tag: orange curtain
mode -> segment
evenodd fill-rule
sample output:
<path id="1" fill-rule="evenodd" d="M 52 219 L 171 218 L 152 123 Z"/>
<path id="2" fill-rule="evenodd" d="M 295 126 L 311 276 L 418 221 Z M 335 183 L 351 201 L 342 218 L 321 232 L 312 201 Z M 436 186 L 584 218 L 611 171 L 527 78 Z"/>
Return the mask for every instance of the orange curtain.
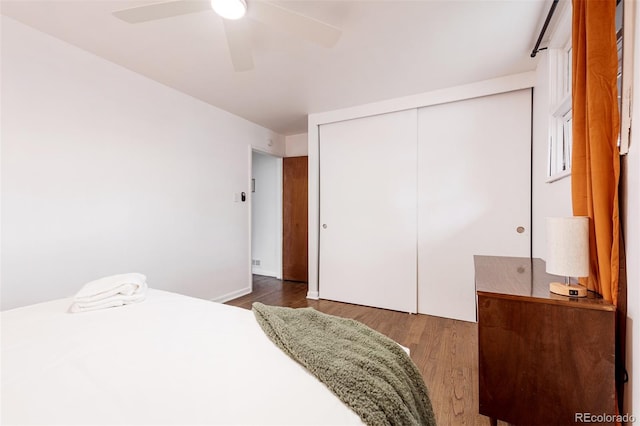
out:
<path id="1" fill-rule="evenodd" d="M 605 299 L 617 305 L 619 273 L 619 233 L 618 186 L 620 171 L 619 152 L 617 146 L 619 127 L 619 118 L 617 98 L 617 70 L 618 66 L 616 40 L 615 19 L 616 0 L 573 0 L 572 52 L 573 68 L 572 84 L 573 96 L 572 116 L 573 126 L 572 175 L 572 191 L 573 215 L 590 217 L 590 275 L 582 284 L 602 295 Z"/>

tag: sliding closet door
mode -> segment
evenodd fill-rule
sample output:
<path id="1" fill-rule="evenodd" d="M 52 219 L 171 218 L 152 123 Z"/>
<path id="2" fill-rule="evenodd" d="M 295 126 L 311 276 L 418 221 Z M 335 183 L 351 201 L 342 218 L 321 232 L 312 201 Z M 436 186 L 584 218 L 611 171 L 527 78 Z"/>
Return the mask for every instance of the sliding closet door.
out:
<path id="1" fill-rule="evenodd" d="M 418 300 L 420 313 L 470 321 L 476 321 L 476 304 L 473 255 L 530 256 L 530 196 L 531 90 L 521 90 L 502 94 L 422 108 L 418 113 L 418 152 L 419 164 L 418 187 L 418 256 Z"/>
<path id="2" fill-rule="evenodd" d="M 324 125 L 320 126 L 320 225 L 319 294 L 320 298 L 415 313 L 417 305 L 416 199 L 417 171 L 416 151 L 417 147 L 416 110 L 409 110 Z"/>

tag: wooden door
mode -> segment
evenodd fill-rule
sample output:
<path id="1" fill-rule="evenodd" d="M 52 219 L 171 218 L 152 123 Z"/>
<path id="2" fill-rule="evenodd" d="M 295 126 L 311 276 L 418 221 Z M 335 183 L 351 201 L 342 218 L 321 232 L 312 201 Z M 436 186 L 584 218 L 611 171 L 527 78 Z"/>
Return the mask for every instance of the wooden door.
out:
<path id="1" fill-rule="evenodd" d="M 417 113 L 414 109 L 328 124 L 320 126 L 320 225 L 319 294 L 320 298 L 415 313 L 417 307 L 416 292 L 416 181 Z"/>
<path id="2" fill-rule="evenodd" d="M 283 280 L 307 282 L 308 278 L 308 157 L 291 157 L 283 159 Z"/>

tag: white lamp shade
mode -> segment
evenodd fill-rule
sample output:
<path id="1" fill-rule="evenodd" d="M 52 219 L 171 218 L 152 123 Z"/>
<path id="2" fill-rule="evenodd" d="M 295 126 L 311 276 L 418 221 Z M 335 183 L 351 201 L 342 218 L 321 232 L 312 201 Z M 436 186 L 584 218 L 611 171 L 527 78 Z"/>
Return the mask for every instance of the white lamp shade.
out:
<path id="1" fill-rule="evenodd" d="M 211 0 L 211 5 L 214 11 L 219 15 L 224 18 L 234 20 L 238 19 L 244 16 L 246 12 L 247 8 L 245 0 Z"/>
<path id="2" fill-rule="evenodd" d="M 587 277 L 589 273 L 589 217 L 548 217 L 546 222 L 547 238 L 547 247 L 546 270 L 548 273 L 568 277 Z"/>

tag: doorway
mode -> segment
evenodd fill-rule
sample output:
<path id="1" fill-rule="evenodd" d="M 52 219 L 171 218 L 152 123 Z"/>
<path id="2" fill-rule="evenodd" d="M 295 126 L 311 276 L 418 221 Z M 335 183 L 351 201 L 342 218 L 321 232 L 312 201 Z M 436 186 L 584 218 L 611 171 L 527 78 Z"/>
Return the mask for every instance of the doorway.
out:
<path id="1" fill-rule="evenodd" d="M 282 159 L 265 153 L 252 150 L 251 181 L 251 272 L 255 275 L 267 276 L 282 279 Z"/>

